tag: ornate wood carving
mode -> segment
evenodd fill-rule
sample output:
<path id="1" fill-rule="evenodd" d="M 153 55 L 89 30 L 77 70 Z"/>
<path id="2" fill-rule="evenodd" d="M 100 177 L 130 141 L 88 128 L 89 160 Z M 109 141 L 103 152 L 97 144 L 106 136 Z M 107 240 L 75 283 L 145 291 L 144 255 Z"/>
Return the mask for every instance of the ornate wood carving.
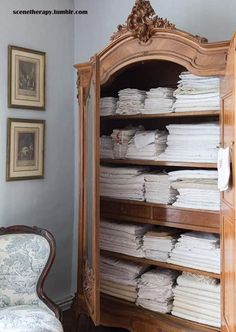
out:
<path id="1" fill-rule="evenodd" d="M 85 258 L 84 264 L 83 283 L 83 291 L 86 299 L 91 311 L 91 313 L 94 313 L 94 303 L 95 285 L 95 277 L 93 269 L 89 267 L 87 260 Z"/>
<path id="2" fill-rule="evenodd" d="M 139 39 L 140 41 L 145 43 L 149 41 L 149 40 L 155 32 L 155 28 L 162 28 L 171 30 L 175 29 L 175 25 L 171 23 L 166 19 L 164 19 L 156 15 L 155 12 L 150 3 L 150 1 L 144 0 L 136 0 L 135 5 L 132 10 L 131 14 L 128 17 L 126 24 L 118 26 L 118 30 L 111 38 L 113 41 L 125 33 L 129 31 L 134 35 L 134 37 Z"/>

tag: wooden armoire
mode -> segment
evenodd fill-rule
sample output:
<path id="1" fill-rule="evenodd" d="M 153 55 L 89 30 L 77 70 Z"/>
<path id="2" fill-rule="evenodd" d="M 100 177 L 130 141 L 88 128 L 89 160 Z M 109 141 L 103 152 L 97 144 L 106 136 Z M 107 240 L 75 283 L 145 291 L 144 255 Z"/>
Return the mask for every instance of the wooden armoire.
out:
<path id="1" fill-rule="evenodd" d="M 73 304 L 73 309 L 78 319 L 81 313 L 88 314 L 96 325 L 100 325 L 125 328 L 133 332 L 184 332 L 211 331 L 236 332 L 236 269 L 235 158 L 236 84 L 236 34 L 231 41 L 209 43 L 206 39 L 177 29 L 174 24 L 156 15 L 148 0 L 136 0 L 132 11 L 124 25 L 119 25 L 108 46 L 92 57 L 88 63 L 74 65 L 78 73 L 79 129 L 79 198 L 78 287 Z M 221 244 L 221 275 L 165 263 L 147 262 L 157 266 L 212 276 L 221 280 L 221 329 L 211 327 L 175 317 L 169 314 L 160 314 L 142 308 L 128 302 L 101 294 L 99 284 L 99 260 L 100 256 L 99 239 L 99 223 L 101 217 L 116 220 L 173 227 L 185 230 L 195 230 L 220 234 Z M 211 120 L 219 121 L 221 131 L 220 146 L 231 148 L 231 176 L 229 189 L 221 194 L 221 205 L 220 212 L 179 208 L 168 205 L 149 204 L 150 203 L 100 197 L 99 188 L 99 163 L 107 165 L 150 165 L 155 169 L 216 169 L 218 165 L 209 163 L 189 163 L 161 161 L 129 160 L 100 160 L 99 151 L 99 137 L 103 134 L 110 135 L 113 128 L 122 128 L 131 123 L 135 125 L 142 124 L 149 129 L 160 128 L 170 123 L 180 123 L 203 122 Z M 176 87 L 180 72 L 187 71 L 200 76 L 219 76 L 221 80 L 221 111 L 173 113 L 152 115 L 117 115 L 100 117 L 99 104 L 100 97 L 116 96 L 119 90 L 130 87 L 145 90 L 159 86 Z M 145 258 L 134 258 L 125 255 L 106 252 L 107 255 L 145 263 Z"/>

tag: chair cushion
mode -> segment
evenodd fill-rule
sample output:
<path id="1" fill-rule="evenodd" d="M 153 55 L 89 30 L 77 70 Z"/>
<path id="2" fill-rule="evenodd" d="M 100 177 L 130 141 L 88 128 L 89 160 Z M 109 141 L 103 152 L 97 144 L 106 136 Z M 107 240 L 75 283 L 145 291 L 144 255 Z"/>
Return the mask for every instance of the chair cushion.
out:
<path id="1" fill-rule="evenodd" d="M 0 258 L 1 256 L 0 265 L 0 308 L 17 305 L 30 304 L 37 305 L 40 301 L 37 295 L 36 288 L 38 280 L 47 262 L 50 252 L 50 247 L 48 241 L 42 236 L 35 234 L 8 234 L 0 236 Z"/>
<path id="2" fill-rule="evenodd" d="M 27 305 L 22 305 L 18 306 L 8 307 L 0 309 L 0 331 L 9 332 L 63 332 L 63 328 L 60 322 L 54 315 L 50 310 L 42 308 L 36 305 L 31 306 Z"/>

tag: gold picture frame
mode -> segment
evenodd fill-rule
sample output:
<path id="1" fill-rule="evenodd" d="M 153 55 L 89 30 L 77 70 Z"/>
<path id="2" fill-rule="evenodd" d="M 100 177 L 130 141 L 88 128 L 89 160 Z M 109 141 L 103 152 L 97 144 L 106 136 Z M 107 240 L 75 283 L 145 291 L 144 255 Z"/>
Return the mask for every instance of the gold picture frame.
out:
<path id="1" fill-rule="evenodd" d="M 8 181 L 32 179 L 37 179 L 44 178 L 44 152 L 45 130 L 45 120 L 36 120 L 22 119 L 8 118 L 7 139 L 7 156 L 6 179 Z"/>
<path id="2" fill-rule="evenodd" d="M 11 108 L 32 109 L 37 110 L 45 110 L 45 61 L 46 53 L 44 52 L 34 50 L 20 47 L 12 45 L 8 45 L 8 107 Z"/>

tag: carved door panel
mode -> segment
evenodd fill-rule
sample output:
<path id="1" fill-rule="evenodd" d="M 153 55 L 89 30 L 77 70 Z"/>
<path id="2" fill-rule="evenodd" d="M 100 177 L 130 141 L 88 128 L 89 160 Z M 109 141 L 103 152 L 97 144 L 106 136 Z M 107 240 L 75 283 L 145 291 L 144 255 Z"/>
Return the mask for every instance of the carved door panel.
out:
<path id="1" fill-rule="evenodd" d="M 79 294 L 83 294 L 86 304 L 88 313 L 96 325 L 99 323 L 100 317 L 99 270 L 99 135 L 100 130 L 99 125 L 99 98 L 100 94 L 99 81 L 99 61 L 96 56 L 87 66 L 79 70 L 80 77 L 79 88 L 80 112 L 80 181 L 79 185 L 80 189 L 80 206 L 79 253 L 79 264 L 78 269 L 79 278 L 78 282 Z"/>
<path id="2" fill-rule="evenodd" d="M 223 147 L 231 147 L 231 176 L 229 189 L 221 194 L 221 246 L 222 250 L 221 259 L 222 277 L 221 286 L 222 294 L 221 298 L 222 304 L 222 332 L 232 332 L 236 331 L 236 238 L 235 193 L 235 144 L 236 102 L 236 34 L 231 42 L 228 54 L 227 63 L 226 74 L 221 83 L 221 106 L 222 110 L 221 115 L 221 143 Z"/>

